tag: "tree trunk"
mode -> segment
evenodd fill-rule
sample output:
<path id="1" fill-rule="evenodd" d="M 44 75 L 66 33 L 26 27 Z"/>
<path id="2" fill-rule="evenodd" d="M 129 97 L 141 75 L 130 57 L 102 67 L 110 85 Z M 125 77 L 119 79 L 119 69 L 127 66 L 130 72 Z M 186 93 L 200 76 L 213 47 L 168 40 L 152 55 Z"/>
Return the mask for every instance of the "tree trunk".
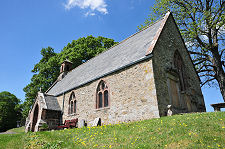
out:
<path id="1" fill-rule="evenodd" d="M 219 44 L 216 44 L 216 47 L 215 45 L 212 50 L 213 60 L 214 58 L 213 65 L 215 66 L 214 70 L 215 74 L 215 77 L 219 85 L 220 89 L 220 91 L 222 95 L 224 101 L 225 103 L 225 72 L 224 72 L 221 60 L 221 56 L 218 51 L 218 46 L 217 46 Z"/>
<path id="2" fill-rule="evenodd" d="M 220 74 L 217 78 L 218 83 L 220 88 L 220 92 L 221 92 L 224 102 L 225 102 L 225 77 L 224 73 L 222 74 Z"/>

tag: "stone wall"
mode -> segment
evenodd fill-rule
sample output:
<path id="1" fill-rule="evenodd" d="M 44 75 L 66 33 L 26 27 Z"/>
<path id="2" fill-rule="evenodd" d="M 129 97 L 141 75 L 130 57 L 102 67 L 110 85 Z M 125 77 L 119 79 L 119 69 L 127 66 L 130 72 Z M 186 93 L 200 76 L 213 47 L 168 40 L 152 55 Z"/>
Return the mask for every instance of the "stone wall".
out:
<path id="1" fill-rule="evenodd" d="M 31 131 L 36 131 L 34 132 L 38 131 L 39 127 L 39 124 L 41 119 L 43 108 L 42 109 L 42 104 L 39 99 L 40 97 L 38 96 L 35 102 L 31 111 L 30 112 L 28 118 L 29 116 L 29 122 L 26 127 L 25 130 L 26 128 L 26 132 Z M 35 110 L 36 107 L 38 107 L 38 111 L 36 111 L 37 113 L 36 123 L 35 124 L 33 123 Z M 31 129 L 34 127 L 34 130 Z"/>
<path id="2" fill-rule="evenodd" d="M 42 112 L 42 117 L 41 119 L 47 124 L 49 129 L 56 129 L 60 124 L 61 111 L 57 111 L 49 110 L 44 109 Z"/>
<path id="3" fill-rule="evenodd" d="M 157 94 L 160 116 L 166 115 L 167 109 L 167 105 L 171 105 L 171 98 L 169 94 L 168 77 L 175 77 L 167 71 L 174 67 L 173 64 L 173 59 L 175 51 L 178 50 L 182 58 L 184 63 L 185 71 L 187 77 L 188 87 L 184 92 L 180 92 L 179 96 L 180 102 L 180 106 L 173 110 L 177 113 L 186 112 L 190 112 L 205 111 L 205 106 L 203 97 L 200 86 L 200 82 L 198 77 L 195 71 L 192 63 L 184 44 L 173 20 L 172 16 L 169 16 L 168 20 L 165 25 L 157 42 L 153 52 L 153 64 L 156 86 L 157 90 Z M 191 109 L 188 109 L 187 102 L 191 105 Z"/>
<path id="4" fill-rule="evenodd" d="M 38 91 L 38 95 L 34 104 L 31 110 L 27 119 L 28 123 L 27 121 L 26 129 L 25 127 L 26 132 L 31 131 L 35 131 L 33 132 L 39 131 L 40 127 L 44 124 L 47 124 L 50 130 L 51 129 L 56 129 L 60 122 L 61 115 L 61 111 L 47 110 L 45 109 L 47 108 L 45 103 L 44 100 L 44 94 L 39 92 Z"/>
<path id="5" fill-rule="evenodd" d="M 77 118 L 80 120 L 78 121 L 85 120 L 88 126 L 92 125 L 94 119 L 98 117 L 101 118 L 103 124 L 114 124 L 120 122 L 124 122 L 141 120 L 145 119 L 158 118 L 159 114 L 153 72 L 152 61 L 153 60 L 149 59 L 144 61 L 117 72 L 95 81 L 73 90 L 75 94 L 77 102 L 77 113 L 72 115 L 68 115 L 69 99 L 72 91 L 58 97 L 57 99 L 61 108 L 63 109 L 63 97 L 64 99 L 63 122 L 67 119 L 72 119 Z M 106 108 L 96 109 L 96 91 L 98 84 L 103 79 L 107 84 L 109 88 L 109 106 Z"/>

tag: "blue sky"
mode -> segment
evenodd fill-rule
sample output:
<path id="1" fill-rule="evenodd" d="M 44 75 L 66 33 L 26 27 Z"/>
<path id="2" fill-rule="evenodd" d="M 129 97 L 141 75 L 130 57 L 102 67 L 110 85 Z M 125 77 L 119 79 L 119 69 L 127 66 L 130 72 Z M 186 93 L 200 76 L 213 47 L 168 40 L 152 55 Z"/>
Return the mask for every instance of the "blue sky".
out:
<path id="1" fill-rule="evenodd" d="M 69 42 L 88 35 L 109 37 L 117 41 L 120 41 L 135 33 L 138 25 L 142 24 L 149 13 L 150 6 L 153 6 L 154 0 L 148 1 L 150 0 L 40 0 L 36 1 L 32 0 L 1 0 L 0 3 L 0 66 L 0 91 L 8 91 L 14 94 L 23 101 L 25 98 L 25 94 L 22 89 L 29 83 L 32 76 L 31 71 L 36 63 L 41 59 L 40 50 L 49 46 L 55 49 L 56 52 L 60 52 Z M 205 102 L 207 107 L 207 111 L 213 111 L 209 104 L 223 101 L 218 89 L 212 88 L 203 88 L 203 94 L 205 98 Z"/>

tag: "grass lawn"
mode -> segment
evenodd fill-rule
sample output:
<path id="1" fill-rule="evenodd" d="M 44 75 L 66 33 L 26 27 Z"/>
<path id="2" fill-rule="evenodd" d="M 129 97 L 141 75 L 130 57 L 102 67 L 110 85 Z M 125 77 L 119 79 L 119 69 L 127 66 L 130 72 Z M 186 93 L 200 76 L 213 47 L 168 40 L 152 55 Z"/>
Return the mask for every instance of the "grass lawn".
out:
<path id="1" fill-rule="evenodd" d="M 95 127 L 91 127 L 75 129 L 70 129 L 58 131 L 51 131 L 32 133 L 19 132 L 18 134 L 8 135 L 0 135 L 0 148 L 36 148 L 49 148 L 53 149 L 60 148 L 65 148 L 69 149 L 76 148 L 147 148 L 145 149 L 154 148 L 191 148 L 189 149 L 198 148 L 220 148 L 225 149 L 225 112 L 214 112 L 210 113 L 202 113 L 179 115 L 168 117 L 163 117 L 158 119 L 154 119 L 128 123 Z"/>
<path id="2" fill-rule="evenodd" d="M 19 149 L 24 148 L 24 139 L 25 135 L 24 130 L 26 128 L 22 127 L 19 127 L 21 128 L 15 128 L 8 131 L 11 132 L 15 132 L 18 134 L 0 134 L 0 149 Z"/>
<path id="3" fill-rule="evenodd" d="M 18 128 L 14 128 L 7 131 L 11 132 L 20 133 L 24 133 L 25 129 L 25 127 L 22 127 Z"/>

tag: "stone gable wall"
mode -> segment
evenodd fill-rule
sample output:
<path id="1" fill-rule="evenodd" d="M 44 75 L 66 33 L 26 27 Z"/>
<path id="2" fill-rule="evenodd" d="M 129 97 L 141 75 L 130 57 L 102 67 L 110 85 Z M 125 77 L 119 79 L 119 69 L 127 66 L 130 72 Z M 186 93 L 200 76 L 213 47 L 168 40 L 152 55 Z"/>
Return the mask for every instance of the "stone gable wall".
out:
<path id="1" fill-rule="evenodd" d="M 158 118 L 159 114 L 155 86 L 153 73 L 152 60 L 150 59 L 144 61 L 117 72 L 95 81 L 73 90 L 75 94 L 77 102 L 77 114 L 69 115 L 68 116 L 69 98 L 72 92 L 72 91 L 67 93 L 65 95 L 64 107 L 63 122 L 67 119 L 71 119 L 78 118 L 80 122 L 80 120 L 85 120 L 88 126 L 92 125 L 94 119 L 98 117 L 101 118 L 103 124 L 114 124 L 120 122 L 124 122 L 141 120 L 145 119 Z M 96 109 L 96 91 L 98 84 L 103 79 L 107 84 L 109 88 L 109 107 L 100 109 Z M 57 99 L 61 108 L 63 109 L 63 95 L 56 98 Z"/>
<path id="2" fill-rule="evenodd" d="M 183 106 L 182 104 L 180 108 L 181 109 L 175 109 L 178 113 L 185 112 L 190 112 L 205 111 L 205 106 L 203 97 L 200 86 L 200 82 L 189 57 L 179 33 L 176 27 L 172 18 L 172 16 L 170 16 L 163 29 L 158 41 L 157 42 L 153 52 L 153 64 L 157 93 L 160 116 L 162 116 L 166 115 L 167 109 L 167 105 L 171 105 L 171 100 L 169 95 L 168 84 L 168 69 L 172 68 L 173 66 L 173 59 L 175 51 L 178 50 L 183 60 L 185 67 L 185 72 L 188 77 L 187 76 L 189 86 L 187 90 L 183 93 L 181 93 L 181 98 Z M 187 111 L 186 103 L 184 95 L 189 95 L 189 96 L 192 101 L 192 106 L 195 107 L 191 111 Z"/>

